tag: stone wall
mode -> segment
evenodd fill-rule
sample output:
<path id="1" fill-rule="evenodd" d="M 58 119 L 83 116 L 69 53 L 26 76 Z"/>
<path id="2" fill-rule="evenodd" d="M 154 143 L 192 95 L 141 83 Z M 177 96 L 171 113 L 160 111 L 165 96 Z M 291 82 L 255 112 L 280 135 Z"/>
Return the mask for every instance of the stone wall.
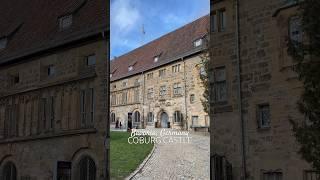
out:
<path id="1" fill-rule="evenodd" d="M 292 129 L 289 119 L 304 120 L 303 116 L 299 113 L 296 103 L 301 93 L 302 87 L 295 74 L 292 70 L 293 61 L 287 54 L 286 41 L 288 38 L 288 18 L 297 14 L 297 7 L 290 7 L 282 8 L 285 3 L 275 0 L 270 1 L 256 0 L 240 1 L 240 30 L 240 50 L 241 80 L 242 110 L 244 123 L 245 137 L 245 147 L 247 174 L 247 179 L 261 179 L 264 172 L 282 172 L 282 179 L 298 180 L 303 179 L 303 174 L 304 170 L 310 170 L 310 166 L 297 153 L 299 147 L 293 136 Z M 211 33 L 212 50 L 213 54 L 212 59 L 213 65 L 212 70 L 217 67 L 222 66 L 226 66 L 227 75 L 228 101 L 229 108 L 221 108 L 221 106 L 212 102 L 213 110 L 212 115 L 211 154 L 217 153 L 226 157 L 227 160 L 232 163 L 234 178 L 241 179 L 242 158 L 241 143 L 241 123 L 239 109 L 237 101 L 237 70 L 235 14 L 235 1 L 225 0 L 212 5 L 212 11 L 225 7 L 227 14 L 227 28 L 225 32 L 215 32 Z M 258 114 L 257 109 L 260 104 L 268 104 L 270 108 L 270 127 L 266 128 L 259 128 L 258 121 Z"/>
<path id="2" fill-rule="evenodd" d="M 160 123 L 161 114 L 164 113 L 168 114 L 170 124 L 172 128 L 181 129 L 187 128 L 194 131 L 195 127 L 199 129 L 204 129 L 208 130 L 209 122 L 208 116 L 206 121 L 206 114 L 203 109 L 201 101 L 204 91 L 199 72 L 202 65 L 200 55 L 196 55 L 191 57 L 168 64 L 127 78 L 115 81 L 111 83 L 111 112 L 115 113 L 117 119 L 121 121 L 125 128 L 127 127 L 128 113 L 133 113 L 139 111 L 141 115 L 141 122 L 138 127 L 155 127 L 155 121 Z M 179 110 L 182 114 L 182 122 L 178 123 L 174 122 L 174 112 Z M 122 103 L 121 101 L 123 92 L 128 92 L 128 103 Z M 139 101 L 134 101 L 134 93 L 135 89 L 139 89 Z M 165 95 L 160 96 L 160 88 L 165 86 L 166 90 Z M 197 124 L 192 125 L 192 116 L 198 116 Z M 153 120 L 148 122 L 148 113 L 153 112 Z M 159 71 L 165 69 L 165 75 L 160 78 Z M 174 94 L 174 85 L 180 87 L 176 94 Z M 112 98 L 117 97 L 117 104 L 112 104 Z M 194 102 L 190 102 L 190 95 L 194 94 Z M 179 71 L 175 73 L 173 69 L 179 65 Z M 115 127 L 115 124 L 110 125 Z M 152 88 L 152 95 L 150 94 Z M 125 87 L 122 85 L 127 84 Z"/>
<path id="3" fill-rule="evenodd" d="M 6 162 L 13 162 L 17 169 L 18 178 L 33 179 L 54 179 L 57 175 L 57 161 L 66 161 L 72 163 L 72 177 L 76 177 L 75 173 L 81 158 L 85 156 L 90 156 L 94 161 L 97 168 L 96 179 L 102 179 L 105 177 L 106 157 L 106 151 L 104 145 L 108 120 L 106 99 L 107 75 L 107 62 L 108 57 L 106 53 L 107 45 L 105 41 L 100 40 L 95 42 L 67 49 L 56 51 L 51 54 L 24 60 L 19 63 L 1 67 L 0 74 L 3 83 L 0 88 L 0 173 Z M 81 91 L 93 88 L 93 108 L 86 112 L 86 119 L 81 119 Z M 14 128 L 7 125 L 9 116 L 8 108 L 13 107 L 13 115 L 16 123 Z M 90 67 L 86 65 L 86 56 L 93 54 L 96 56 L 96 65 Z M 48 76 L 48 66 L 54 66 L 54 72 L 52 76 Z M 44 100 L 53 104 L 50 108 L 41 104 Z M 19 80 L 14 80 L 14 76 L 19 76 Z M 18 132 L 11 133 L 12 129 Z M 86 100 L 92 99 L 86 96 Z M 92 111 L 93 119 L 90 119 Z M 88 105 L 85 109 L 89 109 Z"/>

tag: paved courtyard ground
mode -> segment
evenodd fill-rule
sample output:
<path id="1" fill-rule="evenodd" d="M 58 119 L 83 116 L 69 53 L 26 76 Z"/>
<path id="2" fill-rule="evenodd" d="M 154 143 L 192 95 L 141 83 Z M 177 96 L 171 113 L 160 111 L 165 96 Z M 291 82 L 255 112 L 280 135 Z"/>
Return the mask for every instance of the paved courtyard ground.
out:
<path id="1" fill-rule="evenodd" d="M 209 136 L 197 135 L 193 134 L 189 134 L 190 139 L 190 143 L 159 143 L 155 145 L 155 149 L 153 153 L 150 158 L 142 169 L 131 179 L 142 180 L 159 180 L 157 179 L 168 180 L 193 179 L 200 180 L 210 180 L 210 161 L 209 157 L 210 151 L 210 140 Z M 174 131 L 175 130 L 167 129 L 170 131 Z M 159 131 L 162 129 L 154 129 Z"/>

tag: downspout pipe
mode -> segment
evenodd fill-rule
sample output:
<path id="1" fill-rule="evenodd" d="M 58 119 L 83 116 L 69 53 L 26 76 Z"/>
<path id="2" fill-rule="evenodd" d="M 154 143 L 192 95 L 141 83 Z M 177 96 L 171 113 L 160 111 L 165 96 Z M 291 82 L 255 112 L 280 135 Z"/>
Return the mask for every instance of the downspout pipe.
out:
<path id="1" fill-rule="evenodd" d="M 105 171 L 104 169 L 105 177 L 106 179 L 110 179 L 110 168 L 109 164 L 110 156 L 110 122 L 109 124 L 110 118 L 110 93 L 110 60 L 109 62 L 110 56 L 110 43 L 108 39 L 109 39 L 109 31 L 107 32 L 103 31 L 102 33 L 101 31 L 101 35 L 107 48 L 107 60 L 105 64 L 105 71 L 106 69 L 105 75 L 106 83 L 104 88 L 105 94 L 105 98 L 104 98 L 106 102 L 105 101 L 106 106 L 104 107 L 106 112 L 106 117 L 107 119 L 105 123 L 106 123 L 106 129 L 104 142 L 105 154 Z"/>
<path id="2" fill-rule="evenodd" d="M 241 139 L 242 167 L 242 179 L 245 180 L 247 179 L 246 153 L 245 130 L 245 124 L 242 111 L 242 102 L 241 83 L 241 65 L 240 60 L 241 62 L 240 51 L 240 27 L 239 8 L 239 0 L 236 0 L 236 9 L 235 7 L 236 13 L 236 43 L 237 63 L 237 73 L 238 79 L 237 77 L 238 89 L 238 93 L 237 91 L 238 99 L 238 107 L 239 115 L 241 123 Z"/>
<path id="3" fill-rule="evenodd" d="M 187 112 L 188 114 L 187 105 L 187 91 L 186 76 L 186 68 L 185 59 L 182 57 L 181 59 L 183 63 L 184 67 L 184 92 L 185 96 L 184 94 L 185 100 L 184 98 L 185 110 L 185 115 L 186 113 L 185 122 L 185 127 L 186 125 L 185 129 L 188 130 L 188 116 Z"/>

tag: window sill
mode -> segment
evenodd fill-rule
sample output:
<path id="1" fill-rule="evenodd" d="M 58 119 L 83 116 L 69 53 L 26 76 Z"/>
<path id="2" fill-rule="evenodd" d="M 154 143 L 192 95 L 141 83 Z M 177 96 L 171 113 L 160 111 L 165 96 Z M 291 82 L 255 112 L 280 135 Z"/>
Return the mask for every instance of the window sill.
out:
<path id="1" fill-rule="evenodd" d="M 0 144 L 14 143 L 21 142 L 31 141 L 47 139 L 56 138 L 66 136 L 73 136 L 83 134 L 92 134 L 97 132 L 98 131 L 94 128 L 86 128 L 88 129 L 84 129 L 68 130 L 57 133 L 53 134 L 55 133 L 53 132 L 49 134 L 44 134 L 36 135 L 25 137 L 18 137 L 7 139 L 2 139 L 0 140 Z"/>

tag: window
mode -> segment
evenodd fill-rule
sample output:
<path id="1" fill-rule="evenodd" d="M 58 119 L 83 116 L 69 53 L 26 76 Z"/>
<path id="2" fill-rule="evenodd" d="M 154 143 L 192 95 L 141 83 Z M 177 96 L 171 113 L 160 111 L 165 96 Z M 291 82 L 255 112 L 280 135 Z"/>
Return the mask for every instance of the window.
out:
<path id="1" fill-rule="evenodd" d="M 180 83 L 174 83 L 173 88 L 173 94 L 176 95 L 181 95 L 182 93 L 182 88 Z"/>
<path id="2" fill-rule="evenodd" d="M 190 102 L 191 104 L 195 102 L 195 96 L 196 95 L 192 94 L 190 96 Z"/>
<path id="3" fill-rule="evenodd" d="M 262 176 L 262 180 L 282 180 L 282 172 L 263 172 Z"/>
<path id="4" fill-rule="evenodd" d="M 214 78 L 214 85 L 215 91 L 214 95 L 216 103 L 217 102 L 223 102 L 227 101 L 227 89 L 226 76 L 225 67 L 223 67 L 215 69 Z"/>
<path id="5" fill-rule="evenodd" d="M 162 96 L 166 95 L 167 92 L 165 91 L 167 91 L 166 86 L 160 86 L 160 88 L 159 95 Z"/>
<path id="6" fill-rule="evenodd" d="M 258 127 L 261 128 L 269 128 L 270 126 L 270 108 L 269 104 L 261 104 L 263 105 L 258 105 L 258 110 L 257 114 L 258 122 Z"/>
<path id="7" fill-rule="evenodd" d="M 213 176 L 213 180 L 231 180 L 233 179 L 232 172 L 232 165 L 228 162 L 224 156 L 217 155 L 213 155 L 213 157 L 211 157 L 211 161 L 214 161 L 210 164 L 212 164 L 213 168 L 212 167 L 213 171 L 212 176 Z"/>
<path id="8" fill-rule="evenodd" d="M 7 38 L 0 38 L 0 50 L 4 49 L 5 47 L 6 49 L 7 43 Z"/>
<path id="9" fill-rule="evenodd" d="M 219 31 L 225 31 L 226 27 L 226 11 L 223 9 L 222 9 L 218 11 L 219 17 Z"/>
<path id="10" fill-rule="evenodd" d="M 198 126 L 198 116 L 192 116 L 192 125 L 194 126 Z"/>
<path id="11" fill-rule="evenodd" d="M 77 177 L 76 179 L 83 180 L 95 180 L 96 178 L 96 168 L 95 163 L 90 157 L 86 156 L 81 159 L 78 166 Z"/>
<path id="12" fill-rule="evenodd" d="M 182 121 L 182 113 L 179 111 L 175 111 L 174 114 L 174 123 L 181 123 Z"/>
<path id="13" fill-rule="evenodd" d="M 149 112 L 148 115 L 148 123 L 152 123 L 154 120 L 154 114 L 151 112 Z"/>
<path id="14" fill-rule="evenodd" d="M 111 105 L 116 105 L 116 94 L 112 94 L 111 97 Z"/>
<path id="15" fill-rule="evenodd" d="M 96 63 L 96 56 L 94 55 L 90 55 L 86 57 L 86 62 L 87 66 L 94 66 Z"/>
<path id="16" fill-rule="evenodd" d="M 217 29 L 216 30 L 217 16 L 215 12 L 211 15 L 211 23 L 210 21 L 211 28 L 211 32 L 215 32 Z"/>
<path id="17" fill-rule="evenodd" d="M 201 66 L 199 72 L 200 76 L 203 76 L 201 77 L 205 76 L 204 77 L 208 75 L 207 74 L 204 66 Z"/>
<path id="18" fill-rule="evenodd" d="M 55 112 L 55 106 L 54 108 L 55 104 L 54 97 L 49 97 L 48 100 L 48 114 L 49 118 L 48 116 L 49 123 L 48 121 L 48 126 L 47 128 L 51 130 L 55 127 L 52 126 L 54 126 Z"/>
<path id="19" fill-rule="evenodd" d="M 127 81 L 123 81 L 122 83 L 122 87 L 126 87 L 127 85 Z"/>
<path id="20" fill-rule="evenodd" d="M 309 170 L 305 170 L 307 171 L 304 171 L 304 179 L 302 180 L 320 180 L 320 173 L 316 171 Z"/>
<path id="21" fill-rule="evenodd" d="M 129 66 L 128 69 L 128 71 L 132 71 L 133 70 L 133 66 Z"/>
<path id="22" fill-rule="evenodd" d="M 112 112 L 110 116 L 111 122 L 114 123 L 116 122 L 116 118 L 115 113 Z"/>
<path id="23" fill-rule="evenodd" d="M 55 66 L 53 65 L 49 65 L 47 69 L 47 75 L 50 76 L 50 77 L 55 75 Z"/>
<path id="24" fill-rule="evenodd" d="M 149 80 L 153 79 L 153 73 L 148 73 L 147 76 L 147 80 Z"/>
<path id="25" fill-rule="evenodd" d="M 72 17 L 73 19 L 72 15 L 66 15 L 68 16 L 64 16 L 60 18 L 59 19 L 59 24 L 60 30 L 63 30 L 69 28 L 72 24 Z"/>
<path id="26" fill-rule="evenodd" d="M 155 56 L 154 58 L 154 62 L 158 62 L 159 58 L 159 56 Z"/>
<path id="27" fill-rule="evenodd" d="M 57 163 L 57 180 L 71 180 L 71 162 L 59 161 Z"/>
<path id="28" fill-rule="evenodd" d="M 149 88 L 147 92 L 147 98 L 149 99 L 153 98 L 154 93 L 153 88 Z"/>
<path id="29" fill-rule="evenodd" d="M 205 115 L 205 126 L 209 126 L 209 124 L 210 120 L 208 115 Z"/>
<path id="30" fill-rule="evenodd" d="M 139 92 L 139 88 L 136 88 L 134 91 L 134 102 L 138 103 L 139 101 L 139 97 L 140 93 Z"/>
<path id="31" fill-rule="evenodd" d="M 198 47 L 202 45 L 203 41 L 203 39 L 201 38 L 195 41 L 194 42 L 194 47 Z"/>
<path id="32" fill-rule="evenodd" d="M 136 79 L 134 83 L 135 86 L 139 86 L 140 84 L 140 83 L 139 79 Z"/>
<path id="33" fill-rule="evenodd" d="M 17 180 L 17 173 L 16 166 L 11 162 L 7 162 L 4 166 L 2 172 L 3 173 L 2 176 L 3 178 L 1 179 L 8 180 Z"/>
<path id="34" fill-rule="evenodd" d="M 302 25 L 301 18 L 297 16 L 293 16 L 295 17 L 291 17 L 289 21 L 289 35 L 291 40 L 295 42 L 302 42 L 302 36 L 303 34 L 302 29 Z"/>
<path id="35" fill-rule="evenodd" d="M 19 73 L 15 73 L 17 74 L 9 75 L 9 87 L 11 85 L 15 85 L 20 83 L 20 77 Z"/>
<path id="36" fill-rule="evenodd" d="M 112 78 L 113 74 L 111 72 L 110 74 L 110 78 Z"/>
<path id="37" fill-rule="evenodd" d="M 88 128 L 93 127 L 94 117 L 94 102 L 95 104 L 94 97 L 94 89 L 92 88 L 88 88 L 88 89 L 80 91 L 80 111 L 81 117 L 80 115 L 81 121 L 81 127 L 84 128 Z"/>
<path id="38" fill-rule="evenodd" d="M 127 92 L 125 91 L 123 92 L 122 93 L 122 104 L 127 104 Z"/>
<path id="39" fill-rule="evenodd" d="M 134 122 L 140 122 L 140 112 L 139 111 L 135 111 L 134 114 Z"/>
<path id="40" fill-rule="evenodd" d="M 163 69 L 159 70 L 159 77 L 164 77 L 166 72 L 166 69 Z"/>
<path id="41" fill-rule="evenodd" d="M 172 66 L 172 71 L 173 73 L 180 72 L 180 64 L 179 64 Z"/>
<path id="42" fill-rule="evenodd" d="M 19 112 L 18 114 L 19 108 L 18 110 L 19 106 L 17 105 L 8 105 L 7 107 L 6 105 L 5 114 L 4 131 L 4 137 L 6 138 L 10 138 L 18 136 L 18 128 Z"/>

